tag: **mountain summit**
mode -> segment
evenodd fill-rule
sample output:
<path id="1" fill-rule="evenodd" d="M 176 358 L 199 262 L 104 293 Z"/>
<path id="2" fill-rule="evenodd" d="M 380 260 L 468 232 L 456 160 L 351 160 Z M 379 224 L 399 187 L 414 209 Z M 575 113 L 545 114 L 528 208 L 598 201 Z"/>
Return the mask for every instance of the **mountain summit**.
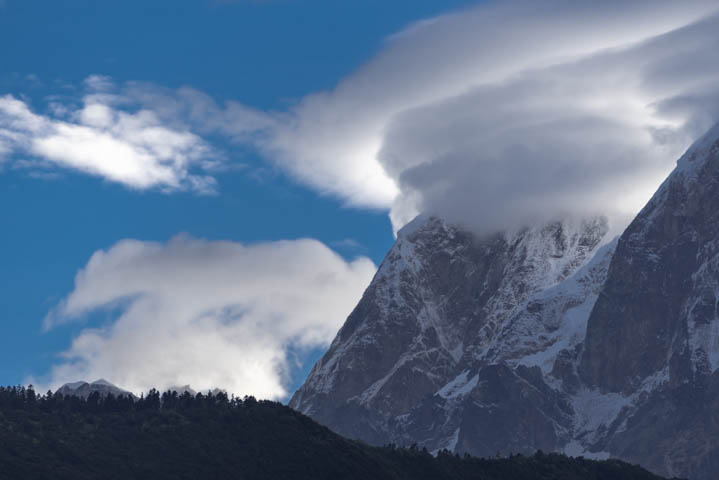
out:
<path id="1" fill-rule="evenodd" d="M 608 239 L 608 224 L 603 217 L 564 220 L 481 237 L 433 217 L 420 217 L 402 230 L 364 295 L 328 349 L 289 404 L 344 435 L 374 443 L 418 444 L 434 452 L 444 448 L 484 456 L 545 450 L 598 458 L 616 457 L 641 464 L 661 474 L 707 479 L 719 476 L 719 320 L 717 316 L 719 282 L 719 127 L 715 127 L 687 151 L 657 193 L 618 239 Z"/>

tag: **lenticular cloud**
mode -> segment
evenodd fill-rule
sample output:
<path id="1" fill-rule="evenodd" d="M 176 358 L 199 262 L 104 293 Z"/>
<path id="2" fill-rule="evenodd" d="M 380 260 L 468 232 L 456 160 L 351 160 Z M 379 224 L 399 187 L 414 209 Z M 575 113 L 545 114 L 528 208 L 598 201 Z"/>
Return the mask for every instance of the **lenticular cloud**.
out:
<path id="1" fill-rule="evenodd" d="M 265 153 L 301 180 L 320 190 L 339 196 L 354 204 L 389 208 L 396 229 L 422 211 L 436 213 L 481 229 L 495 229 L 523 222 L 530 218 L 598 210 L 619 217 L 634 214 L 656 188 L 683 150 L 718 118 L 719 23 L 714 2 L 519 2 L 493 2 L 421 22 L 390 38 L 377 56 L 330 91 L 308 95 L 266 129 L 259 146 Z"/>

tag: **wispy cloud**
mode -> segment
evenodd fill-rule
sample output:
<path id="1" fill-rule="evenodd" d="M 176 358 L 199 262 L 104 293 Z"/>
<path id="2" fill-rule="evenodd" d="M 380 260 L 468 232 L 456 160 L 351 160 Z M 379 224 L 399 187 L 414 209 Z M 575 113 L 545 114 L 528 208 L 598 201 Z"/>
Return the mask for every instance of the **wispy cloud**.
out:
<path id="1" fill-rule="evenodd" d="M 330 243 L 331 247 L 341 250 L 358 252 L 356 251 L 366 251 L 366 247 L 365 247 L 360 243 L 356 240 L 351 238 L 345 238 L 345 239 L 334 241 Z"/>
<path id="2" fill-rule="evenodd" d="M 219 160 L 219 155 L 210 145 L 197 135 L 185 129 L 171 127 L 162 122 L 159 116 L 150 110 L 134 107 L 127 98 L 110 92 L 113 86 L 107 78 L 94 76 L 87 80 L 87 90 L 80 107 L 54 102 L 47 115 L 33 112 L 27 102 L 10 95 L 0 97 L 0 155 L 6 159 L 31 157 L 51 163 L 59 168 L 76 170 L 136 189 L 158 188 L 165 191 L 189 190 L 201 193 L 213 193 L 217 181 L 207 173 Z"/>

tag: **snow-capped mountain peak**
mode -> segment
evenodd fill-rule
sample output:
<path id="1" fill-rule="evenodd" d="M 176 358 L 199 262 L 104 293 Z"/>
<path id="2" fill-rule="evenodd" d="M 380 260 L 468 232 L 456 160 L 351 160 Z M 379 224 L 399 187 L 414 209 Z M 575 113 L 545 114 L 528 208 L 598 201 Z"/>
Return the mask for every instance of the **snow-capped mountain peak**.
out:
<path id="1" fill-rule="evenodd" d="M 91 394 L 96 392 L 103 396 L 110 394 L 116 396 L 125 395 L 135 398 L 134 394 L 126 390 L 120 388 L 108 381 L 103 379 L 100 379 L 90 383 L 82 381 L 67 383 L 60 387 L 56 392 L 65 396 L 76 396 L 86 398 Z"/>
<path id="2" fill-rule="evenodd" d="M 369 288 L 325 355 L 312 370 L 304 386 L 294 395 L 290 405 L 348 435 L 379 442 L 421 440 L 407 430 L 419 424 L 414 418 L 426 399 L 435 397 L 451 405 L 482 385 L 480 370 L 485 366 L 502 360 L 513 367 L 531 365 L 549 363 L 549 358 L 581 342 L 583 323 L 576 313 L 563 314 L 573 309 L 588 314 L 614 247 L 604 247 L 600 260 L 589 262 L 607 240 L 608 224 L 604 217 L 562 220 L 489 235 L 480 236 L 435 217 L 420 217 L 399 232 L 396 243 L 387 255 Z M 419 441 L 429 448 L 438 449 L 445 440 L 440 435 L 433 441 Z"/>
<path id="3" fill-rule="evenodd" d="M 715 420 L 719 394 L 719 125 L 695 143 L 679 161 L 675 170 L 618 239 L 608 239 L 608 224 L 602 217 L 569 219 L 480 236 L 432 216 L 421 216 L 401 230 L 372 282 L 329 348 L 289 404 L 344 435 L 377 444 L 417 444 L 433 451 L 444 449 L 487 456 L 503 453 L 530 453 L 538 449 L 602 458 L 611 456 L 639 463 L 661 474 L 708 480 L 719 476 L 719 429 Z"/>

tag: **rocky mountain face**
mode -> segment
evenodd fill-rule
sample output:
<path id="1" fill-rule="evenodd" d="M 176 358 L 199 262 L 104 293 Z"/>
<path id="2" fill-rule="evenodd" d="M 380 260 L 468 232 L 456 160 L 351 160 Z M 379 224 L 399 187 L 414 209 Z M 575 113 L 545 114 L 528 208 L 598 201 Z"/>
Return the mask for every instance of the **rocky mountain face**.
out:
<path id="1" fill-rule="evenodd" d="M 582 343 L 588 313 L 604 280 L 614 244 L 605 241 L 609 226 L 603 217 L 558 222 L 480 238 L 435 218 L 419 218 L 403 229 L 373 281 L 326 354 L 313 369 L 303 387 L 294 395 L 290 405 L 345 435 L 375 443 L 417 444 L 432 450 L 447 449 L 482 455 L 558 449 L 570 440 L 571 406 L 544 378 L 553 372 L 557 356 L 557 376 L 571 377 L 570 366 L 578 344 Z"/>
<path id="2" fill-rule="evenodd" d="M 377 444 L 410 444 L 486 456 L 542 450 L 601 458 L 616 457 L 639 463 L 661 474 L 707 479 L 719 476 L 719 320 L 716 313 L 719 296 L 719 140 L 719 128 L 713 129 L 679 160 L 677 167 L 619 239 L 609 239 L 607 221 L 601 217 L 571 219 L 480 237 L 435 218 L 420 217 L 402 230 L 366 292 L 328 349 L 289 404 L 343 435 Z"/>
<path id="3" fill-rule="evenodd" d="M 719 476 L 719 321 L 717 314 L 719 288 L 719 129 L 717 125 L 692 147 L 679 161 L 675 170 L 620 238 L 602 293 L 591 313 L 579 373 L 585 384 L 604 393 L 633 399 L 633 405 L 618 416 L 608 434 L 595 445 L 627 460 L 638 461 L 657 472 L 709 479 Z"/>

